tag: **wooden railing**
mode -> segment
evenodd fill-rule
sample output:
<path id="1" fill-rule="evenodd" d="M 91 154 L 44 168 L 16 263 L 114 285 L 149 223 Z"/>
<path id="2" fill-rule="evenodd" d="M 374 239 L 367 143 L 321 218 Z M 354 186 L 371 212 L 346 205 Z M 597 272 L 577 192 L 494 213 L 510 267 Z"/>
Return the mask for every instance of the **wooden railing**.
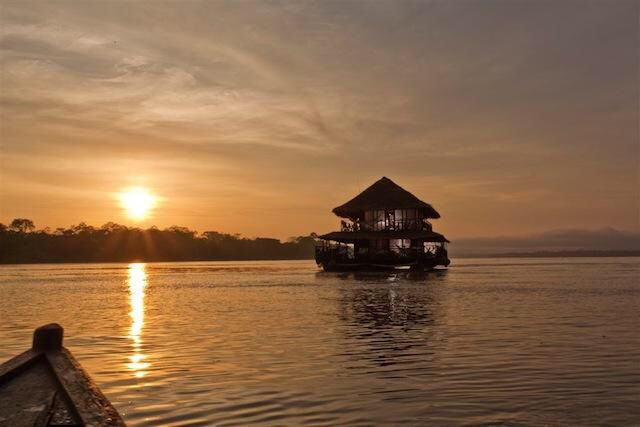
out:
<path id="1" fill-rule="evenodd" d="M 371 231 L 380 231 L 389 230 L 393 231 L 404 230 L 432 231 L 432 225 L 426 220 L 411 219 L 409 220 L 397 220 L 375 221 L 359 221 L 355 222 L 341 221 L 341 231 L 344 232 Z"/>

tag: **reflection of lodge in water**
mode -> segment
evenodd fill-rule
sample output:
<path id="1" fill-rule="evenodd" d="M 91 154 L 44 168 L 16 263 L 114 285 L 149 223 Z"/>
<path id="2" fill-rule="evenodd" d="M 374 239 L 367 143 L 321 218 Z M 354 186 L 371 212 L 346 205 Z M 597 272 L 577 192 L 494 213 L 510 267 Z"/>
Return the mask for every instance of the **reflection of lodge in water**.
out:
<path id="1" fill-rule="evenodd" d="M 430 324 L 432 320 L 431 315 L 431 296 L 420 287 L 404 286 L 400 288 L 385 286 L 398 280 L 411 283 L 411 279 L 407 277 L 384 277 L 383 286 L 354 287 L 348 290 L 350 297 L 344 302 L 349 302 L 349 316 L 359 324 L 366 325 L 374 331 L 389 326 L 394 326 L 406 330 L 418 325 Z M 376 278 L 369 277 L 365 279 L 351 276 L 344 279 L 349 280 L 364 280 L 369 283 L 375 282 Z M 421 281 L 427 280 L 424 276 Z"/>
<path id="2" fill-rule="evenodd" d="M 375 272 L 363 273 L 359 272 L 339 274 L 338 278 L 345 281 L 346 286 L 339 286 L 339 317 L 344 323 L 344 333 L 347 341 L 346 352 L 355 366 L 367 367 L 373 364 L 378 367 L 389 367 L 400 364 L 406 367 L 419 366 L 423 369 L 429 369 L 431 359 L 439 344 L 434 325 L 443 321 L 444 314 L 442 288 L 439 284 L 446 279 L 446 269 L 435 272 L 419 273 L 404 271 L 391 273 Z M 376 370 L 376 375 L 384 376 L 389 374 L 388 370 Z M 429 282 L 430 286 L 422 286 L 425 281 Z"/>
<path id="3" fill-rule="evenodd" d="M 436 219 L 441 216 L 431 205 L 420 200 L 384 176 L 354 198 L 333 210 L 337 216 L 348 219 L 341 221 L 341 230 L 320 236 L 315 253 L 316 262 L 326 271 L 337 271 L 367 269 L 391 269 L 408 266 L 415 270 L 428 270 L 438 266 L 448 266 L 450 262 L 446 250 L 447 239 L 443 235 L 433 231 L 429 219 Z"/>

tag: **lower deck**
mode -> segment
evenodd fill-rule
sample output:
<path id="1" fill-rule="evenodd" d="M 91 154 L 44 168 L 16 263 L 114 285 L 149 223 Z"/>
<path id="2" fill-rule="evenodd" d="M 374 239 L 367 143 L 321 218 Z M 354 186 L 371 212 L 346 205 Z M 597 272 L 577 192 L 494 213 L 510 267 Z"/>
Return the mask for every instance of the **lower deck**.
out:
<path id="1" fill-rule="evenodd" d="M 438 266 L 447 267 L 450 263 L 444 242 L 426 242 L 422 240 L 394 239 L 372 239 L 347 243 L 322 240 L 318 241 L 315 250 L 315 260 L 319 266 L 328 271 L 377 270 L 391 270 L 403 267 L 421 271 L 433 269 Z"/>

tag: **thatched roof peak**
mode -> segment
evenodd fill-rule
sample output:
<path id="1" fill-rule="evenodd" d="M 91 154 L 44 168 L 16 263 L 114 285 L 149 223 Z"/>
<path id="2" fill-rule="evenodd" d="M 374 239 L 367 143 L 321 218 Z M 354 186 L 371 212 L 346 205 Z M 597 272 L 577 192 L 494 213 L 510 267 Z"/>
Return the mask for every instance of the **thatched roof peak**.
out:
<path id="1" fill-rule="evenodd" d="M 430 218 L 440 218 L 439 213 L 429 204 L 422 201 L 386 177 L 382 177 L 354 198 L 344 204 L 333 209 L 333 213 L 341 217 L 353 217 L 366 210 L 385 209 L 424 209 L 425 217 Z"/>

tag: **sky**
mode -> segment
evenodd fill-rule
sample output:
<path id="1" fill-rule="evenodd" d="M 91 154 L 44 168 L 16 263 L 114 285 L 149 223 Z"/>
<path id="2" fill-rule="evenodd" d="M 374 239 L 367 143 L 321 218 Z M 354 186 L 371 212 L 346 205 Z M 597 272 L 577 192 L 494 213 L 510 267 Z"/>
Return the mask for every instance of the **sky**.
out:
<path id="1" fill-rule="evenodd" d="M 640 231 L 640 0 L 487 1 L 137 1 L 5 1 L 0 2 L 0 223 L 16 217 L 32 218 L 38 227 L 59 227 L 84 222 L 98 226 L 109 221 L 134 226 L 185 226 L 194 229 L 283 238 L 336 229 L 340 221 L 330 212 L 384 175 L 434 206 L 442 216 L 433 227 L 451 239 L 490 236 L 518 236 L 564 229 L 597 230 L 607 227 Z M 151 216 L 139 222 L 125 216 L 116 195 L 129 187 L 145 187 L 160 198 Z"/>

